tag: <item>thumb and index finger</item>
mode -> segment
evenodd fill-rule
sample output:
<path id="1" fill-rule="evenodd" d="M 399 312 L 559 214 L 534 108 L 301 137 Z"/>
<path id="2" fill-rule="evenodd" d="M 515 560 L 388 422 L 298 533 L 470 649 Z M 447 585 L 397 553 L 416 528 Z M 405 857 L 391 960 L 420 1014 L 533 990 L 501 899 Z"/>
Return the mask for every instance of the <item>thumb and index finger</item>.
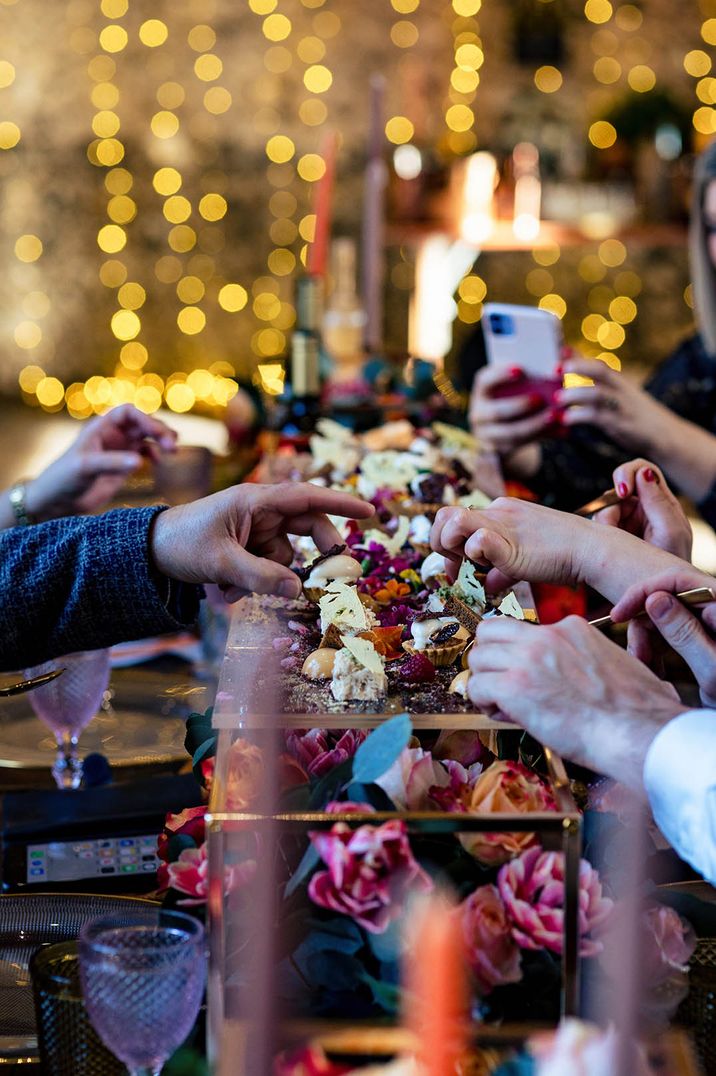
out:
<path id="1" fill-rule="evenodd" d="M 674 595 L 664 591 L 657 591 L 648 597 L 645 604 L 646 611 L 650 619 L 665 640 L 687 663 L 702 687 L 716 682 L 716 642 L 699 621 Z M 712 626 L 716 621 L 713 607 L 708 607 L 704 619 Z"/>

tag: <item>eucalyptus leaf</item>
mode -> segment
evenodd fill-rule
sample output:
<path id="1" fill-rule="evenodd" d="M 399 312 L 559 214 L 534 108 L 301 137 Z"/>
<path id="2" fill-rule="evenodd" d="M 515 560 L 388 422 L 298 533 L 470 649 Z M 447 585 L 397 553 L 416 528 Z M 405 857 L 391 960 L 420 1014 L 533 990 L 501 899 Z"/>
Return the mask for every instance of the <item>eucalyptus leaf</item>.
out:
<path id="1" fill-rule="evenodd" d="M 201 771 L 201 763 L 208 758 L 212 757 L 216 752 L 217 737 L 214 735 L 202 743 L 195 751 L 192 758 L 192 766 L 194 775 L 198 783 L 203 786 L 204 783 Z"/>
<path id="2" fill-rule="evenodd" d="M 389 769 L 408 745 L 412 732 L 412 725 L 408 714 L 401 714 L 392 718 L 374 730 L 358 748 L 353 759 L 352 777 L 355 782 L 365 784 L 373 783 Z"/>
<path id="3" fill-rule="evenodd" d="M 399 1011 L 401 1002 L 401 990 L 399 986 L 392 983 L 382 981 L 370 975 L 366 974 L 364 978 L 371 990 L 375 1003 L 387 1013 L 391 1015 L 395 1014 Z"/>
<path id="4" fill-rule="evenodd" d="M 392 963 L 399 959 L 401 948 L 401 926 L 400 921 L 394 921 L 383 933 L 368 933 L 368 942 L 372 952 L 381 963 Z"/>
<path id="5" fill-rule="evenodd" d="M 285 887 L 284 894 L 286 898 L 290 897 L 297 889 L 309 876 L 320 863 L 320 856 L 311 842 L 305 852 L 293 875 Z"/>
<path id="6" fill-rule="evenodd" d="M 354 782 L 347 787 L 346 796 L 349 801 L 355 803 L 364 803 L 372 806 L 375 810 L 388 812 L 396 810 L 395 804 L 380 786 L 375 784 L 361 784 Z"/>

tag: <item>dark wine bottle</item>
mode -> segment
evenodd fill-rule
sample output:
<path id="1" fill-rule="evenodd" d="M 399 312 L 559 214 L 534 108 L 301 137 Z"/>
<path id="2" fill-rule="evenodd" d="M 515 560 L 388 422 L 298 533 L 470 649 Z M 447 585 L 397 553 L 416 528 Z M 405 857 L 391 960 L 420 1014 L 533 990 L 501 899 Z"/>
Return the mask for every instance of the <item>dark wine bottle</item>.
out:
<path id="1" fill-rule="evenodd" d="M 321 387 L 322 383 L 320 326 L 321 322 L 321 294 L 322 282 L 319 278 L 307 276 L 298 280 L 296 298 L 297 321 L 291 340 L 285 388 L 278 407 L 278 427 L 282 442 L 291 444 L 300 449 L 307 447 L 309 435 L 314 431 L 316 423 L 321 414 Z"/>

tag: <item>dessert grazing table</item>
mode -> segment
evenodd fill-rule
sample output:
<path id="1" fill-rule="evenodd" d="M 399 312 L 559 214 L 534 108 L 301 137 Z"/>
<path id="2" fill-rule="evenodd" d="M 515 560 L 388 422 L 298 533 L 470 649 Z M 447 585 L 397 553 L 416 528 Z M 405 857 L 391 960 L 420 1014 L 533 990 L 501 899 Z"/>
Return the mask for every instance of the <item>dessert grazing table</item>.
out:
<path id="1" fill-rule="evenodd" d="M 490 603 L 471 565 L 451 587 L 427 544 L 430 524 L 441 503 L 483 503 L 464 433 L 443 427 L 406 445 L 404 424 L 393 433 L 399 444 L 374 448 L 326 422 L 311 444 L 313 458 L 294 461 L 302 477 L 372 496 L 379 515 L 365 527 L 345 526 L 346 546 L 321 559 L 302 539 L 295 544 L 307 596 L 295 602 L 248 595 L 234 609 L 209 737 L 193 756 L 199 771 L 211 754 L 211 799 L 207 817 L 210 927 L 209 1052 L 218 1072 L 235 1070 L 237 1056 L 266 1052 L 264 1063 L 339 1028 L 341 1050 L 354 1056 L 386 1055 L 400 1042 L 401 974 L 418 940 L 410 938 L 411 910 L 425 892 L 449 889 L 463 930 L 474 913 L 482 922 L 484 901 L 499 922 L 505 949 L 492 970 L 480 969 L 479 943 L 470 973 L 467 1004 L 476 1028 L 482 1019 L 554 1026 L 561 1016 L 577 1012 L 580 952 L 590 951 L 585 938 L 608 908 L 595 871 L 580 861 L 580 816 L 561 760 L 515 729 L 477 712 L 465 695 L 466 657 L 478 620 L 487 615 L 535 616 L 528 587 Z M 507 886 L 510 864 L 533 868 L 537 859 L 560 890 L 551 938 L 515 943 L 497 885 Z M 579 878 L 589 876 L 592 920 L 579 919 Z M 335 577 L 347 556 L 358 566 L 348 584 Z M 495 485 L 495 471 L 483 460 L 482 483 Z"/>

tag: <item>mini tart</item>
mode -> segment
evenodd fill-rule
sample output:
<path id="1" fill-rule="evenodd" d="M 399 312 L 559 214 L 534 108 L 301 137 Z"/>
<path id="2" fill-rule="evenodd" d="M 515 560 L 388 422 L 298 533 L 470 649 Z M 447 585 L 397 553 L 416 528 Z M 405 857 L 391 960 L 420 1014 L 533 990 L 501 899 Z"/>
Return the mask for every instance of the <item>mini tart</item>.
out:
<path id="1" fill-rule="evenodd" d="M 346 544 L 337 544 L 325 553 L 321 554 L 305 567 L 295 570 L 303 586 L 303 592 L 307 599 L 316 604 L 326 591 L 327 586 L 335 580 L 351 585 L 355 585 L 363 572 L 360 563 L 350 553 Z M 310 582 L 312 574 L 323 565 L 340 558 L 344 562 L 334 576 L 328 573 L 323 581 L 319 584 Z M 348 569 L 348 576 L 346 579 L 346 569 Z"/>
<path id="2" fill-rule="evenodd" d="M 454 663 L 465 647 L 464 639 L 455 642 L 451 641 L 433 646 L 429 646 L 423 649 L 417 649 L 411 641 L 404 641 L 402 645 L 408 655 L 420 654 L 426 657 L 435 667 L 446 667 Z"/>
<path id="3" fill-rule="evenodd" d="M 423 613 L 416 617 L 411 626 L 412 638 L 403 643 L 403 649 L 410 654 L 422 653 L 434 666 L 443 667 L 452 664 L 457 658 L 470 640 L 470 635 L 456 618 L 449 618 Z M 441 639 L 434 637 L 446 633 L 448 637 Z"/>

